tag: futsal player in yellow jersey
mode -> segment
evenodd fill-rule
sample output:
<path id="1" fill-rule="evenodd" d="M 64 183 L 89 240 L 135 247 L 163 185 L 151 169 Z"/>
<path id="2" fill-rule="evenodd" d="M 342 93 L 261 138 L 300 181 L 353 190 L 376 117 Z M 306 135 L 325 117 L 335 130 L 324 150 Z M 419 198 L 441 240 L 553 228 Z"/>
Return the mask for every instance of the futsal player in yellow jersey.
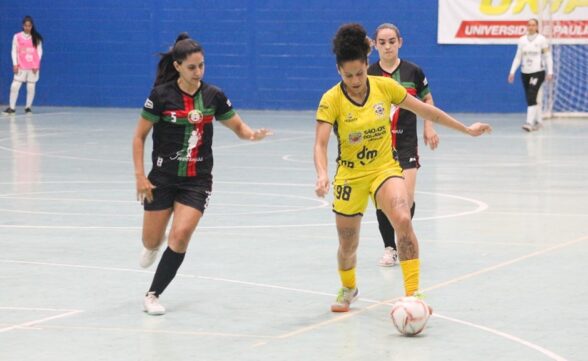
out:
<path id="1" fill-rule="evenodd" d="M 404 281 L 405 295 L 416 295 L 419 287 L 419 252 L 417 239 L 412 228 L 408 195 L 402 176 L 402 169 L 393 157 L 389 115 L 391 106 L 400 106 L 428 119 L 469 135 L 478 136 L 492 130 L 488 124 L 476 123 L 467 127 L 436 107 L 423 103 L 407 93 L 406 89 L 390 78 L 367 76 L 368 61 L 367 56 L 370 50 L 370 43 L 364 28 L 358 24 L 345 24 L 339 28 L 333 41 L 333 50 L 342 81 L 326 92 L 321 99 L 316 116 L 317 123 L 314 150 L 314 160 L 317 173 L 316 194 L 322 198 L 328 193 L 330 184 L 327 166 L 327 148 L 331 130 L 337 136 L 338 145 L 337 169 L 333 183 L 334 196 L 333 207 L 339 239 L 338 258 L 339 273 L 342 285 L 335 302 L 331 307 L 332 312 L 348 312 L 351 303 L 359 296 L 355 274 L 356 258 L 361 220 L 369 199 L 386 214 L 397 232 L 397 245 Z"/>

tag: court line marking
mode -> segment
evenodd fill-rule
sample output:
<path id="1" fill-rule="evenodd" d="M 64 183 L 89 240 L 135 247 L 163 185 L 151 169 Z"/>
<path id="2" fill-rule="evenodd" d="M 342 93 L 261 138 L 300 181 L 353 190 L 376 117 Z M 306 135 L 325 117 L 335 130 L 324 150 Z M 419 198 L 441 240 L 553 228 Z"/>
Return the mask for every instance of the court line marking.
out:
<path id="1" fill-rule="evenodd" d="M 82 312 L 81 310 L 67 309 L 44 308 L 32 307 L 16 307 L 0 306 L 0 310 L 4 310 L 27 311 L 38 311 L 59 312 L 65 312 L 78 311 Z"/>
<path id="2" fill-rule="evenodd" d="M 45 184 L 56 184 L 60 185 L 65 184 L 133 184 L 136 182 L 127 180 L 113 181 L 108 180 L 100 181 L 93 181 L 79 180 L 77 181 L 64 180 L 60 181 L 20 181 L 16 182 L 12 181 L 0 181 L 0 185 L 19 185 L 32 184 L 36 185 Z M 505 194 L 534 194 L 567 195 L 577 195 L 577 191 L 555 190 L 554 189 L 546 191 L 540 190 L 532 190 L 522 189 L 513 191 L 506 189 L 498 191 L 486 190 L 485 189 L 484 194 L 492 194 L 496 193 Z M 214 181 L 215 184 L 242 185 L 280 186 L 295 187 L 308 187 L 314 189 L 315 184 L 311 183 L 295 183 L 273 182 L 254 182 L 232 181 Z M 456 192 L 479 192 L 479 190 L 470 190 L 463 187 L 452 191 Z M 4 195 L 35 194 L 34 191 L 30 193 L 8 193 Z M 451 192 L 452 190 L 447 187 L 446 188 L 445 192 Z M 285 168 L 272 168 L 269 169 L 287 169 Z M 417 190 L 417 194 L 421 192 Z"/>
<path id="3" fill-rule="evenodd" d="M 566 247 L 583 241 L 588 240 L 588 235 L 575 239 L 557 244 L 510 260 L 496 264 L 496 265 L 484 268 L 478 271 L 472 272 L 432 286 L 422 289 L 423 292 L 431 291 L 440 288 L 477 276 L 486 273 L 490 272 L 533 257 L 542 255 L 546 253 Z"/>
<path id="4" fill-rule="evenodd" d="M 64 181 L 28 181 L 30 182 L 22 181 L 17 182 L 9 181 L 0 181 L 0 184 L 6 185 L 43 184 L 56 184 L 60 185 L 65 184 L 134 184 L 136 182 L 128 180 L 112 181 L 107 180 L 103 181 L 86 181 L 82 180 L 76 181 L 62 180 Z M 225 181 L 216 181 L 215 179 L 214 184 L 246 185 L 276 186 L 299 187 L 307 187 L 314 188 L 316 184 L 308 183 L 295 183 L 273 182 L 259 182 Z M 23 194 L 23 193 L 9 193 L 6 195 L 14 195 Z M 25 194 L 35 194 L 35 191 L 30 193 L 24 193 Z"/>
<path id="5" fill-rule="evenodd" d="M 8 115 L 2 115 L 2 117 L 4 117 L 8 119 L 25 118 L 29 118 L 32 120 L 35 118 L 43 118 L 48 116 L 61 115 L 65 115 L 74 114 L 71 112 L 56 112 L 52 113 L 50 112 L 48 113 L 33 114 L 29 115 L 28 114 Z"/>
<path id="6" fill-rule="evenodd" d="M 330 297 L 336 296 L 335 294 L 318 291 L 268 284 L 230 279 L 219 277 L 206 276 L 182 273 L 177 273 L 177 277 L 221 282 L 237 284 L 258 287 L 282 290 Z M 0 259 L 0 263 L 20 264 L 29 265 L 70 268 L 85 269 L 105 271 L 140 273 L 154 274 L 154 271 L 126 268 L 82 265 L 58 263 L 47 262 L 29 261 L 16 260 Z M 360 298 L 359 301 L 371 303 L 379 303 L 380 301 L 364 298 Z"/>
<path id="7" fill-rule="evenodd" d="M 0 144 L 0 149 L 9 152 L 16 153 L 20 153 L 28 155 L 41 157 L 46 158 L 65 159 L 69 160 L 92 161 L 111 163 L 122 164 L 132 164 L 132 161 L 126 161 L 110 159 L 106 159 L 83 157 L 71 156 L 54 154 L 54 152 L 52 153 L 36 152 L 22 151 L 14 148 L 2 146 Z"/>
<path id="8" fill-rule="evenodd" d="M 288 154 L 281 156 L 281 158 L 282 160 L 291 162 L 296 163 L 309 164 L 313 164 L 315 163 L 311 160 L 301 160 L 293 159 L 294 155 Z"/>
<path id="9" fill-rule="evenodd" d="M 166 334 L 179 335 L 202 336 L 224 337 L 241 338 L 268 339 L 274 338 L 274 336 L 230 333 L 215 332 L 197 331 L 183 331 L 171 330 L 149 329 L 132 328 L 112 327 L 102 327 L 80 326 L 45 325 L 44 325 L 37 328 L 23 327 L 21 328 L 26 329 L 40 330 L 47 329 L 74 330 L 88 330 L 110 332 L 126 332 L 147 333 Z"/>
<path id="10" fill-rule="evenodd" d="M 524 260 L 550 252 L 557 249 L 563 248 L 582 241 L 588 240 L 588 236 L 581 237 L 533 252 L 524 256 L 518 257 L 509 261 L 503 262 L 491 267 L 487 267 L 481 270 L 464 275 L 433 286 L 422 289 L 423 293 L 429 291 L 448 286 L 449 285 L 499 269 Z M 337 318 L 331 320 L 319 322 L 314 325 L 305 326 L 305 327 L 277 337 L 286 338 L 317 329 L 325 325 L 340 321 L 343 318 Z M 374 308 L 384 305 L 391 305 L 397 298 L 383 301 L 352 313 L 347 318 L 360 314 Z M 512 336 L 511 340 L 516 341 L 516 337 Z M 566 359 L 560 358 L 556 360 L 564 360 Z M 540 346 L 534 345 L 540 348 Z"/>
<path id="11" fill-rule="evenodd" d="M 434 313 L 432 316 L 452 322 L 467 326 L 481 330 L 487 332 L 523 345 L 527 347 L 535 350 L 543 354 L 551 359 L 558 361 L 567 361 L 567 359 L 547 349 L 518 337 L 504 332 L 499 331 L 495 329 L 465 321 L 450 317 L 439 314 Z"/>
<path id="12" fill-rule="evenodd" d="M 215 208 L 227 207 L 227 204 L 218 201 L 210 203 L 213 208 L 206 213 L 209 216 L 220 216 L 253 215 L 299 212 L 322 208 L 329 206 L 329 202 L 321 198 L 279 193 L 269 193 L 234 191 L 225 191 L 221 190 L 214 193 L 219 194 L 229 194 L 250 195 L 255 196 L 296 199 L 313 202 L 314 206 L 270 205 L 260 205 L 263 207 L 269 207 L 274 209 L 243 212 L 214 212 Z M 138 204 L 137 200 L 130 200 L 126 201 L 107 199 L 81 198 L 67 198 L 27 197 L 8 195 L 0 195 L 0 199 L 9 199 L 28 200 L 43 201 L 66 202 L 110 203 L 123 203 Z M 38 211 L 24 210 L 14 210 L 7 208 L 0 208 L 0 212 L 28 214 L 63 215 L 74 216 L 105 216 L 118 217 L 122 216 L 131 217 L 141 217 L 143 212 L 137 212 L 134 214 L 124 214 L 86 213 L 82 212 L 78 213 Z M 123 189 L 92 189 L 88 190 L 66 191 L 31 192 L 30 194 L 35 194 L 39 195 L 48 194 L 59 194 L 87 192 L 115 192 L 126 191 Z M 242 206 L 252 208 L 251 204 L 247 205 L 243 204 Z M 285 209 L 275 209 L 278 207 Z"/>
<path id="13" fill-rule="evenodd" d="M 488 214 L 506 215 L 510 215 L 517 216 L 515 215 L 530 216 L 536 216 L 557 217 L 587 217 L 588 213 L 581 214 L 577 213 L 562 213 L 540 212 L 517 212 L 497 211 L 489 211 Z"/>
<path id="14" fill-rule="evenodd" d="M 315 136 L 310 136 L 301 136 L 286 138 L 280 138 L 276 139 L 266 138 L 264 140 L 252 142 L 245 142 L 227 145 L 221 145 L 213 147 L 213 150 L 221 150 L 234 148 L 262 144 L 268 144 L 280 142 L 284 142 L 303 139 L 313 138 Z"/>
<path id="15" fill-rule="evenodd" d="M 39 319 L 22 323 L 16 325 L 12 325 L 8 327 L 0 328 L 0 333 L 10 331 L 16 329 L 28 328 L 31 326 L 36 325 L 56 319 L 71 316 L 83 312 L 82 310 L 71 310 L 60 314 Z M 37 309 L 32 308 L 29 310 L 41 310 Z"/>
<path id="16" fill-rule="evenodd" d="M 424 217 L 415 217 L 412 221 L 420 221 L 442 219 L 453 218 L 483 212 L 489 208 L 488 204 L 472 198 L 443 193 L 416 191 L 419 193 L 457 199 L 472 203 L 478 207 L 472 210 L 443 215 Z M 302 224 L 274 225 L 246 225 L 224 226 L 200 226 L 199 229 L 265 229 L 294 228 L 335 226 L 333 221 L 328 223 Z M 5 228 L 20 228 L 43 229 L 137 229 L 141 227 L 131 227 L 123 226 L 119 227 L 99 226 L 63 226 L 13 225 L 0 225 L 0 229 Z M 327 199 L 315 198 L 300 196 L 278 195 L 284 197 L 291 197 L 321 202 L 320 205 L 304 209 L 312 209 L 325 208 L 329 204 Z M 13 194 L 0 194 L 0 198 L 8 198 Z M 374 224 L 378 221 L 362 221 L 362 224 Z M 42 194 L 45 192 L 32 192 L 28 194 Z M 271 213 L 283 213 L 287 211 L 277 211 Z M 260 214 L 260 212 L 254 213 L 249 212 L 244 214 Z M 264 193 L 250 193 L 257 195 L 264 195 Z M 53 193 L 58 193 L 61 191 L 50 191 Z M 115 201 L 127 203 L 131 201 Z M 301 211 L 298 209 L 287 212 Z M 74 191 L 63 191 L 63 193 L 68 192 L 76 192 Z M 232 182 L 235 184 L 242 184 L 238 182 Z M 250 184 L 257 184 L 254 181 Z M 266 194 L 277 195 L 273 193 Z M 92 200 L 98 202 L 101 200 Z M 228 191 L 224 193 L 232 193 Z M 262 212 L 267 214 L 267 211 Z"/>
<path id="17" fill-rule="evenodd" d="M 383 301 L 362 298 L 358 300 L 372 304 L 359 310 L 335 316 L 331 319 L 323 321 L 275 336 L 251 336 L 252 338 L 285 339 L 299 335 L 367 312 L 378 307 L 386 305 L 390 307 L 397 298 Z M 507 339 L 540 352 L 556 361 L 567 361 L 566 359 L 549 350 L 518 337 L 491 328 L 435 313 L 432 316 L 449 321 L 476 328 Z M 473 272 L 463 277 L 456 278 L 450 282 L 445 282 L 433 287 L 425 288 L 423 291 L 444 287 L 450 284 L 494 270 L 528 258 L 532 257 L 588 239 L 588 236 L 585 236 L 521 257 L 489 267 L 477 272 Z M 178 277 L 196 278 L 205 280 L 226 282 L 240 284 L 249 286 L 269 288 L 316 295 L 333 297 L 335 295 L 330 293 L 252 282 L 235 280 L 217 277 L 201 276 L 177 273 Z M 108 331 L 143 332 L 182 334 L 205 336 L 248 337 L 239 334 L 199 332 L 132 329 L 116 328 L 72 327 L 50 326 L 46 328 L 77 329 L 90 329 Z M 122 268 L 59 264 L 55 263 L 22 261 L 0 260 L 0 262 L 30 264 L 60 267 L 68 267 L 115 271 L 150 273 L 154 272 Z M 8 329 L 28 327 L 36 323 L 28 323 L 14 326 Z M 266 345 L 268 341 L 260 341 L 251 346 L 258 347 Z"/>

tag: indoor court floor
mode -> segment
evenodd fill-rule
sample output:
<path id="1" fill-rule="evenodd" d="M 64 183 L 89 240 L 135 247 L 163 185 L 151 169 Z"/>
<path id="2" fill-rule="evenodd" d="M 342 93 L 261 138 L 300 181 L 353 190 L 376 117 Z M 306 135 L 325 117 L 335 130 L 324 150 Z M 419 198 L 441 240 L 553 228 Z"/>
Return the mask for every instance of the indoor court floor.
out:
<path id="1" fill-rule="evenodd" d="M 588 278 L 583 276 L 588 258 L 588 120 L 549 120 L 541 131 L 526 134 L 521 128 L 525 114 L 455 114 L 463 123 L 491 122 L 494 132 L 475 139 L 436 125 L 441 141 L 437 151 L 427 150 L 420 139 L 421 167 L 418 177 L 414 225 L 421 251 L 421 288 L 435 312 L 422 335 L 410 338 L 398 335 L 389 317 L 392 301 L 403 294 L 401 268 L 377 266 L 383 249 L 371 203 L 364 217 L 358 256 L 358 284 L 362 297 L 347 314 L 332 314 L 329 308 L 339 287 L 336 261 L 337 239 L 330 197 L 321 200 L 314 195 L 315 173 L 312 158 L 315 120 L 313 111 L 239 111 L 251 126 L 272 128 L 274 135 L 260 142 L 244 142 L 216 121 L 214 139 L 215 168 L 212 200 L 195 234 L 178 275 L 160 299 L 168 314 L 156 317 L 142 313 L 142 301 L 156 267 L 140 269 L 142 209 L 136 199 L 130 143 L 139 113 L 138 109 L 36 107 L 33 115 L 0 116 L 0 361 L 157 360 L 303 360 L 307 361 L 386 360 L 588 360 Z M 335 172 L 336 138 L 331 135 L 329 172 Z M 149 159 L 151 141 L 145 152 Z"/>

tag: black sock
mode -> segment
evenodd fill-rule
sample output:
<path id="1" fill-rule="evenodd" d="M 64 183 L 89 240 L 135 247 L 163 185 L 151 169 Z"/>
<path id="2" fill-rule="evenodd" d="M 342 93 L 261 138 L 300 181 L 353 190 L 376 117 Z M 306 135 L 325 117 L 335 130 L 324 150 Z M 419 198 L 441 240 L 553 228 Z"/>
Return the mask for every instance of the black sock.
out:
<path id="1" fill-rule="evenodd" d="M 149 292 L 154 292 L 155 296 L 159 296 L 166 288 L 175 276 L 184 259 L 185 253 L 177 253 L 167 247 L 159 263 L 152 282 Z"/>
<path id="2" fill-rule="evenodd" d="M 396 250 L 395 235 L 395 231 L 387 217 L 383 211 L 378 208 L 376 213 L 377 217 L 378 223 L 379 228 L 385 247 L 391 247 Z"/>

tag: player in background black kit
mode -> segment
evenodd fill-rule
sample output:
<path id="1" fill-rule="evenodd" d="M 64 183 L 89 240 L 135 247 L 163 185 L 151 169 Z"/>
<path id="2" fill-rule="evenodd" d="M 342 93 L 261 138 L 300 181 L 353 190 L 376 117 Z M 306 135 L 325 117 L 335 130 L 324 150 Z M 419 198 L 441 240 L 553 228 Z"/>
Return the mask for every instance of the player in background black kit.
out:
<path id="1" fill-rule="evenodd" d="M 144 248 L 139 262 L 144 269 L 155 262 L 159 248 L 165 240 L 165 231 L 170 220 L 172 224 L 167 241 L 169 246 L 164 251 L 144 301 L 144 311 L 151 315 L 165 314 L 165 309 L 159 302 L 159 297 L 175 276 L 184 258 L 191 237 L 207 206 L 212 187 L 213 156 L 212 152 L 213 118 L 233 131 L 239 138 L 254 141 L 262 139 L 271 133 L 266 129 L 253 130 L 242 121 L 223 92 L 218 88 L 202 81 L 205 69 L 203 48 L 183 32 L 178 37 L 172 49 L 161 57 L 154 86 L 144 105 L 133 139 L 133 156 L 137 196 L 144 206 L 144 214 L 142 238 Z M 152 169 L 147 177 L 144 170 L 144 142 L 152 128 L 153 134 Z"/>
<path id="2" fill-rule="evenodd" d="M 426 78 L 422 70 L 417 65 L 399 58 L 399 50 L 403 42 L 399 29 L 394 25 L 387 22 L 378 26 L 374 35 L 374 45 L 379 55 L 379 61 L 370 65 L 368 69 L 368 74 L 393 78 L 405 88 L 412 95 L 431 105 L 434 105 L 433 98 L 430 92 Z M 390 115 L 391 123 L 392 140 L 395 151 L 395 158 L 400 162 L 409 196 L 408 203 L 412 204 L 411 211 L 411 218 L 414 214 L 415 208 L 414 197 L 417 171 L 420 166 L 418 151 L 417 120 L 416 115 L 408 110 L 393 107 Z M 398 261 L 395 239 L 395 231 L 389 220 L 381 210 L 377 210 L 377 216 L 380 232 L 383 239 L 385 248 L 384 253 L 379 262 L 380 266 L 387 267 L 394 266 Z M 433 151 L 438 146 L 439 138 L 430 120 L 425 120 L 423 137 L 425 142 Z"/>

